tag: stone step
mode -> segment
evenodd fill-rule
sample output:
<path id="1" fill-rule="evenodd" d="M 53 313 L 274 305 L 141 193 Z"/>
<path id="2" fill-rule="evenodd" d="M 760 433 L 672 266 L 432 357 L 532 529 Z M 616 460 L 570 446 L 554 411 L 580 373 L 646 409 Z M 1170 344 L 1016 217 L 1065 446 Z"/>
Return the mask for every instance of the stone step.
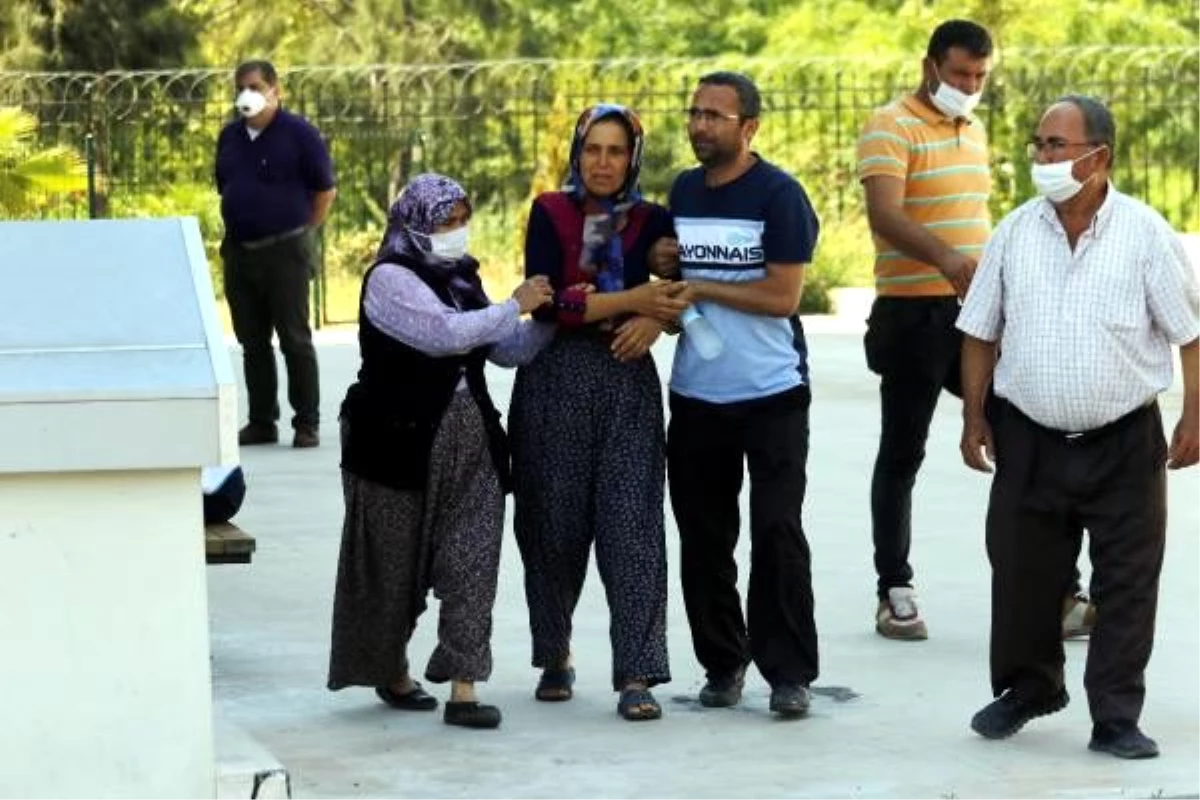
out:
<path id="1" fill-rule="evenodd" d="M 220 800 L 242 800 L 291 797 L 290 776 L 287 769 L 259 742 L 243 729 L 230 721 L 214 710 L 214 736 L 216 775 L 216 797 Z"/>

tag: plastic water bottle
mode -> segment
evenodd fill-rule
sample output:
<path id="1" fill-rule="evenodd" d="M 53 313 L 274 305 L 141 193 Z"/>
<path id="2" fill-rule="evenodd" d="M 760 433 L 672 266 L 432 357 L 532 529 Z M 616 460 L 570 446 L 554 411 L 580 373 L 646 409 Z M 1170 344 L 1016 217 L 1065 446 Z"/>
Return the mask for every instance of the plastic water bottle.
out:
<path id="1" fill-rule="evenodd" d="M 678 318 L 686 335 L 702 359 L 711 360 L 720 356 L 724 349 L 724 344 L 720 336 L 713 326 L 699 311 L 694 305 L 689 305 Z"/>

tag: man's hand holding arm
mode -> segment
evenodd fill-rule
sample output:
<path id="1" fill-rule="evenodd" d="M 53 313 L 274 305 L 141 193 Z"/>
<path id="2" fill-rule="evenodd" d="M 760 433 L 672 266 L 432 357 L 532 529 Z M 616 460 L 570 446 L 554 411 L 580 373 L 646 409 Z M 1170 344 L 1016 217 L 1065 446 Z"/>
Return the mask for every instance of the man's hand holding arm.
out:
<path id="1" fill-rule="evenodd" d="M 960 298 L 965 297 L 976 267 L 975 259 L 960 252 L 947 245 L 923 226 L 913 221 L 903 210 L 905 183 L 903 179 L 888 175 L 871 175 L 863 179 L 869 224 L 873 232 L 910 257 L 936 267 L 952 285 Z"/>
<path id="2" fill-rule="evenodd" d="M 649 250 L 647 260 L 651 273 L 661 278 L 674 278 L 679 276 L 679 247 L 677 238 L 664 236 L 656 240 Z"/>
<path id="3" fill-rule="evenodd" d="M 591 323 L 628 313 L 651 318 L 664 322 L 674 321 L 689 303 L 683 296 L 688 284 L 684 282 L 665 280 L 653 280 L 633 288 L 615 292 L 591 292 L 587 294 L 584 322 Z"/>

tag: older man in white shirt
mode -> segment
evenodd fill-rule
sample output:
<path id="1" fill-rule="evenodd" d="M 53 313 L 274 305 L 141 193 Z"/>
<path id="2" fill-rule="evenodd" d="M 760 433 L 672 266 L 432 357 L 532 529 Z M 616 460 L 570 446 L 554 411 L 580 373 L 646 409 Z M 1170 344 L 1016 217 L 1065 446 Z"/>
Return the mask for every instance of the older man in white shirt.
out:
<path id="1" fill-rule="evenodd" d="M 993 573 L 990 667 L 995 700 L 974 716 L 971 727 L 986 738 L 1006 738 L 1032 719 L 1066 707 L 1060 620 L 1063 587 L 1069 582 L 1083 527 L 1089 530 L 1093 597 L 1099 608 L 1084 679 L 1094 726 L 1089 747 L 1124 758 L 1156 757 L 1158 746 L 1137 727 L 1145 693 L 1144 674 L 1151 652 L 1166 525 L 1166 468 L 1195 465 L 1200 454 L 1197 280 L 1173 231 L 1158 213 L 1110 185 L 1116 130 L 1109 110 L 1092 98 L 1069 95 L 1047 109 L 1030 144 L 1034 183 L 1041 196 L 1022 205 L 1001 222 L 988 245 L 957 324 L 965 335 L 963 350 L 964 428 L 961 447 L 965 464 L 983 472 L 996 465 L 987 518 L 987 545 Z M 1155 398 L 1172 384 L 1172 346 L 1179 346 L 1185 393 L 1183 411 L 1168 447 Z M 990 420 L 983 409 L 992 382 L 998 400 Z"/>

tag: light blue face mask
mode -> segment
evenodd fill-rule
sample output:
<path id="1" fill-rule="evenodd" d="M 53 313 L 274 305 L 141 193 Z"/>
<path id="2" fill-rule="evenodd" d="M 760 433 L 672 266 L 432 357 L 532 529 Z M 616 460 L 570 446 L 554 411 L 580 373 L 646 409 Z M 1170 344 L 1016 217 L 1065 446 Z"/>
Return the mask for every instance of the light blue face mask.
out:
<path id="1" fill-rule="evenodd" d="M 430 253 L 433 257 L 445 261 L 457 261 L 466 255 L 469 239 L 469 228 L 466 223 L 459 227 L 447 232 L 430 234 L 428 238 L 430 242 Z"/>

